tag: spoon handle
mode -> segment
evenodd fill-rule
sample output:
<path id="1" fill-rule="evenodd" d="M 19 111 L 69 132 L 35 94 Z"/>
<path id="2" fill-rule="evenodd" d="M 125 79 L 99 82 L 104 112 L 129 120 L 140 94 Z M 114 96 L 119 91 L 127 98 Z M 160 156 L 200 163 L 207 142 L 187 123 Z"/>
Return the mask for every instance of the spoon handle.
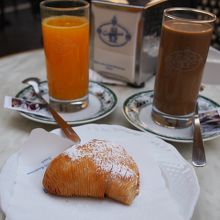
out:
<path id="1" fill-rule="evenodd" d="M 56 121 L 62 129 L 67 138 L 68 138 L 74 142 L 75 143 L 80 143 L 80 141 L 81 141 L 79 137 L 68 123 L 65 121 L 63 119 L 50 105 L 47 105 L 48 109 L 53 116 Z"/>
<path id="2" fill-rule="evenodd" d="M 45 99 L 39 94 L 37 94 L 40 99 L 44 101 L 44 102 L 47 106 L 48 109 L 58 124 L 59 125 L 66 136 L 68 138 L 71 140 L 75 143 L 76 143 L 76 144 L 81 142 L 81 139 L 80 138 L 70 125 L 56 112 L 58 111 L 55 111 Z"/>
<path id="3" fill-rule="evenodd" d="M 201 129 L 200 121 L 198 113 L 198 104 L 197 104 L 195 113 L 194 118 L 194 129 L 193 144 L 192 161 L 193 165 L 196 166 L 200 167 L 206 165 L 206 158 L 205 153 L 203 140 L 202 136 Z"/>
<path id="4" fill-rule="evenodd" d="M 54 118 L 55 120 L 61 128 L 64 133 L 66 136 L 68 138 L 74 142 L 76 145 L 76 143 L 80 143 L 81 141 L 80 137 L 77 134 L 69 124 L 58 114 L 56 110 L 54 110 L 48 102 L 44 98 L 41 94 L 39 87 L 40 81 L 40 79 L 35 77 L 32 77 L 25 79 L 21 82 L 30 85 L 33 89 L 35 93 L 38 97 L 40 99 L 44 102 L 50 112 Z"/>

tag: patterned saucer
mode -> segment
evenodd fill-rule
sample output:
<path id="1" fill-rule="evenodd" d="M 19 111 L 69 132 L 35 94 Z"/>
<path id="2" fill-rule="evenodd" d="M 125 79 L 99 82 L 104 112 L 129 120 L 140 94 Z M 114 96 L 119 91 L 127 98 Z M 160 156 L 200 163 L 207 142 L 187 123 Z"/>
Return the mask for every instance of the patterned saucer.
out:
<path id="1" fill-rule="evenodd" d="M 149 132 L 154 134 L 162 139 L 176 142 L 189 143 L 193 141 L 192 137 L 193 131 L 193 126 L 187 128 L 181 129 L 168 128 L 164 127 L 158 125 L 152 120 L 151 115 L 153 96 L 153 91 L 151 90 L 149 91 L 141 92 L 133 95 L 126 99 L 123 106 L 123 112 L 127 120 L 134 126 L 140 130 Z M 220 107 L 219 104 L 203 96 L 199 96 L 198 100 L 199 104 L 199 110 L 202 111 L 210 110 L 215 108 Z M 220 136 L 220 132 L 211 133 L 203 134 L 203 140 L 205 141 L 216 138 L 216 137 Z"/>
<path id="2" fill-rule="evenodd" d="M 91 81 L 90 80 L 89 87 L 89 103 L 88 107 L 80 111 L 72 113 L 59 113 L 69 124 L 73 125 L 82 124 L 95 121 L 104 117 L 108 115 L 115 109 L 117 102 L 117 97 L 114 92 L 107 87 L 101 84 Z M 56 124 L 53 118 L 45 117 L 23 112 L 20 112 L 21 115 L 31 120 L 47 124 Z M 39 101 L 37 97 L 34 94 L 34 92 L 31 86 L 30 86 L 21 90 L 16 96 L 16 97 L 32 101 Z M 40 82 L 40 89 L 43 96 L 48 100 L 48 88 L 47 81 Z"/>

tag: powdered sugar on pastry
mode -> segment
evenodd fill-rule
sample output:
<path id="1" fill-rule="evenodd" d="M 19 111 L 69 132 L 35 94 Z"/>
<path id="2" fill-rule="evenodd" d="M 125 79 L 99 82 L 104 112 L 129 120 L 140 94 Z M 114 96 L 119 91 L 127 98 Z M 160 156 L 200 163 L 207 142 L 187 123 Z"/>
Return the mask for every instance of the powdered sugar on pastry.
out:
<path id="1" fill-rule="evenodd" d="M 93 160 L 96 165 L 102 170 L 109 172 L 114 176 L 120 176 L 126 178 L 128 178 L 134 175 L 136 175 L 134 171 L 129 168 L 128 164 L 132 164 L 134 162 L 132 158 L 128 156 L 124 148 L 121 146 L 117 144 L 107 141 L 94 139 L 89 142 L 85 145 L 76 145 L 68 149 L 64 152 L 64 154 L 69 156 L 72 160 L 78 160 L 84 157 L 88 157 Z"/>
<path id="2" fill-rule="evenodd" d="M 131 204 L 133 200 L 139 191 L 139 172 L 135 161 L 127 153 L 123 147 L 115 143 L 108 141 L 94 139 L 82 145 L 75 145 L 53 159 L 49 165 L 44 175 L 43 181 L 43 185 L 46 191 L 54 195 L 67 196 L 84 196 L 100 198 L 108 197 L 123 203 L 126 204 Z"/>

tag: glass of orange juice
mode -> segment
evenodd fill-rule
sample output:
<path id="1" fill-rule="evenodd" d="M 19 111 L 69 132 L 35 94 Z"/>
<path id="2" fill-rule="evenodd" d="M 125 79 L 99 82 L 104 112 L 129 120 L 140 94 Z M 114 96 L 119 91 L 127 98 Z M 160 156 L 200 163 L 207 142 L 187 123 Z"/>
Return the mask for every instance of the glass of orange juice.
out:
<path id="1" fill-rule="evenodd" d="M 89 3 L 83 0 L 47 0 L 40 3 L 42 23 L 42 29 L 44 49 L 46 64 L 50 103 L 59 111 L 66 112 L 71 112 L 80 110 L 88 106 L 89 64 Z"/>

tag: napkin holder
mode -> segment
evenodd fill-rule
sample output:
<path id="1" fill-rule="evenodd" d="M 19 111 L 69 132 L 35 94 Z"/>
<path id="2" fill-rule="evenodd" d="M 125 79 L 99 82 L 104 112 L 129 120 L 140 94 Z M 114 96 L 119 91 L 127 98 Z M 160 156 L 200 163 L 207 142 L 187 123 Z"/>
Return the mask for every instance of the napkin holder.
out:
<path id="1" fill-rule="evenodd" d="M 106 77 L 112 78 L 123 81 L 138 87 L 143 86 L 145 81 L 149 79 L 156 71 L 156 66 L 159 44 L 159 38 L 162 20 L 162 15 L 165 8 L 173 6 L 175 1 L 176 3 L 181 1 L 153 0 L 138 0 L 134 1 L 118 0 L 109 0 L 105 1 L 101 0 L 91 0 L 92 22 L 92 68 L 97 72 Z"/>

